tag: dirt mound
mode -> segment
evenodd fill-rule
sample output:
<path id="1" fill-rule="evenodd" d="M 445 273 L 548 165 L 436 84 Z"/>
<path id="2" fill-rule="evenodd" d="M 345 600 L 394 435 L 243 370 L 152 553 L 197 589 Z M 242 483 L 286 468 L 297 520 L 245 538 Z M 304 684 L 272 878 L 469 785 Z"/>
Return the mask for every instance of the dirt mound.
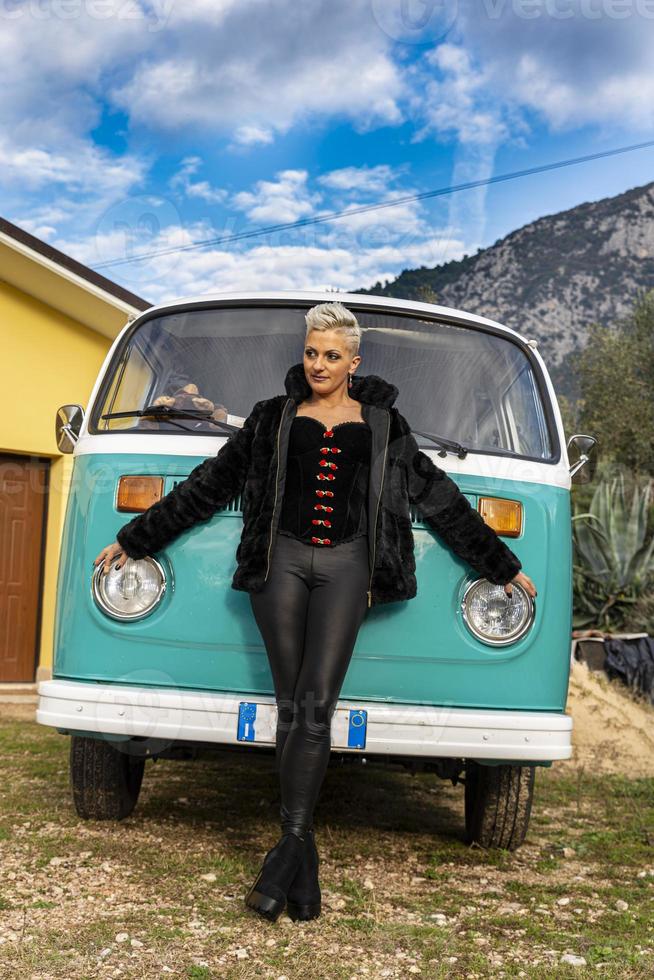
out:
<path id="1" fill-rule="evenodd" d="M 575 660 L 572 664 L 568 698 L 566 711 L 573 716 L 573 756 L 570 760 L 555 763 L 555 767 L 570 766 L 576 768 L 583 767 L 587 772 L 618 773 L 629 776 L 648 777 L 654 776 L 654 706 L 632 694 L 628 688 L 619 681 L 609 681 L 604 671 L 590 671 L 586 664 Z"/>

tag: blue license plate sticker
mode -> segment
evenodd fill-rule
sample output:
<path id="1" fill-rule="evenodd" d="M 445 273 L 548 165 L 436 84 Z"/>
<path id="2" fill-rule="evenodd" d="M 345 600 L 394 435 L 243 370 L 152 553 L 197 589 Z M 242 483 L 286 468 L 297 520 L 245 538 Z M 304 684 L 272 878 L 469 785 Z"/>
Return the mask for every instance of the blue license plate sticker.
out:
<path id="1" fill-rule="evenodd" d="M 237 727 L 237 740 L 242 741 L 254 741 L 256 733 L 255 729 L 255 725 L 257 710 L 257 704 L 252 702 L 240 702 Z"/>
<path id="2" fill-rule="evenodd" d="M 348 737 L 348 747 L 353 748 L 365 748 L 367 725 L 367 711 L 364 709 L 349 709 Z"/>

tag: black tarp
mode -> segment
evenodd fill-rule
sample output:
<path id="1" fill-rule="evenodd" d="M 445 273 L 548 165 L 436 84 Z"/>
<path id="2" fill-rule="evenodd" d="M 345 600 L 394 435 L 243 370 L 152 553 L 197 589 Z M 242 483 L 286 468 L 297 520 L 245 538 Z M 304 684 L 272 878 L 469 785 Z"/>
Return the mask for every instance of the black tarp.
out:
<path id="1" fill-rule="evenodd" d="M 604 668 L 610 679 L 620 678 L 628 686 L 637 688 L 647 696 L 654 705 L 654 636 L 644 636 L 638 638 L 628 639 L 604 638 L 606 657 Z"/>

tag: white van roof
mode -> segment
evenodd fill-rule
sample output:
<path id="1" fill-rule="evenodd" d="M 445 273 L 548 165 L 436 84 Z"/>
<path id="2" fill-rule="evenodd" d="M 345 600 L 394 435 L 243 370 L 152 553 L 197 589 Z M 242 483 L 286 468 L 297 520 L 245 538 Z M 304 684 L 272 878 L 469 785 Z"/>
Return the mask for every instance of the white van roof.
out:
<path id="1" fill-rule="evenodd" d="M 463 324 L 473 324 L 490 326 L 528 342 L 526 338 L 517 331 L 502 323 L 483 316 L 459 309 L 442 305 L 376 295 L 316 290 L 279 290 L 217 291 L 180 297 L 172 301 L 168 301 L 150 306 L 144 313 L 149 318 L 155 312 L 171 311 L 178 307 L 198 303 L 214 303 L 255 300 L 259 303 L 263 301 L 298 300 L 308 301 L 313 305 L 325 302 L 338 302 L 348 305 L 368 306 L 372 309 L 376 307 L 418 314 L 423 313 Z"/>

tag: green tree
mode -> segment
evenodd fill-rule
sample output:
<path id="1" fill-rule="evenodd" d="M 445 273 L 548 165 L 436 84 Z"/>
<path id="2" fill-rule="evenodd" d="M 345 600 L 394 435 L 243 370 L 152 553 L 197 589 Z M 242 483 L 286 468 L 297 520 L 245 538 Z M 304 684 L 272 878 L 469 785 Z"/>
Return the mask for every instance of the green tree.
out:
<path id="1" fill-rule="evenodd" d="M 579 429 L 578 417 L 578 408 L 572 400 L 563 394 L 557 394 L 557 400 L 561 414 L 566 444 L 572 434 L 582 431 Z"/>
<path id="2" fill-rule="evenodd" d="M 422 283 L 417 290 L 416 301 L 433 304 L 438 304 L 439 302 L 438 294 L 428 285 Z"/>
<path id="3" fill-rule="evenodd" d="M 587 343 L 580 357 L 579 367 L 581 398 L 579 409 L 579 428 L 598 438 L 598 448 L 601 453 L 639 473 L 654 475 L 654 290 L 649 290 L 638 299 L 631 314 L 610 331 L 598 323 L 591 326 Z"/>

